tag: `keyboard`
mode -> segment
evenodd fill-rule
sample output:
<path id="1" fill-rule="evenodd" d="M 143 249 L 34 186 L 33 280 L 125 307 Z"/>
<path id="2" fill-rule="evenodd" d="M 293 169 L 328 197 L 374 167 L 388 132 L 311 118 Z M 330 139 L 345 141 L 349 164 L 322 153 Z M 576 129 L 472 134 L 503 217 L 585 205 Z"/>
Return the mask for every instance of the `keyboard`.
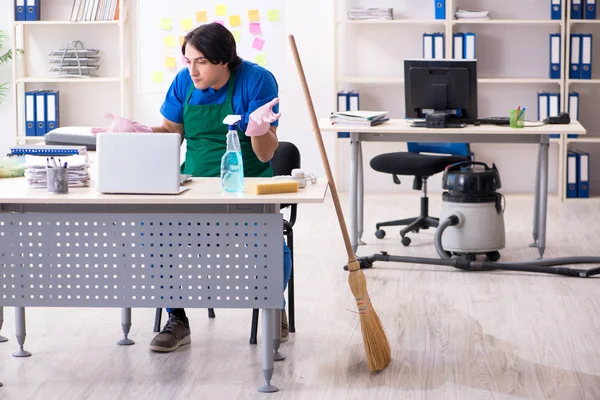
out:
<path id="1" fill-rule="evenodd" d="M 480 118 L 476 120 L 476 123 L 478 123 L 481 125 L 509 125 L 510 123 L 509 118 L 507 117 L 490 117 L 486 118 Z"/>

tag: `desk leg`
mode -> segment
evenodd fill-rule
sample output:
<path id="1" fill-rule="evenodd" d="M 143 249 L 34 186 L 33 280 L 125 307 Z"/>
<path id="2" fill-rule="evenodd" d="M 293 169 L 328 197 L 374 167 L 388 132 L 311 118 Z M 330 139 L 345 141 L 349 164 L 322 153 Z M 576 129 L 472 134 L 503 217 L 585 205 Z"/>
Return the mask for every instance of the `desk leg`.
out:
<path id="1" fill-rule="evenodd" d="M 349 192 L 350 199 L 350 239 L 352 247 L 354 253 L 356 253 L 358 245 L 358 206 L 357 202 L 358 192 L 358 170 L 359 148 L 358 133 L 351 133 L 350 142 L 350 151 L 351 155 L 350 160 L 350 180 L 349 185 L 350 193 Z"/>
<path id="2" fill-rule="evenodd" d="M 121 321 L 122 329 L 125 337 L 117 342 L 118 345 L 132 345 L 136 342 L 128 338 L 128 336 L 131 326 L 131 308 L 121 308 Z"/>
<path id="3" fill-rule="evenodd" d="M 26 333 L 25 307 L 15 307 L 15 319 L 16 337 L 20 350 L 13 354 L 14 357 L 27 357 L 32 356 L 30 352 L 24 350 L 24 346 Z"/>
<path id="4" fill-rule="evenodd" d="M 540 146 L 541 156 L 540 183 L 540 195 L 538 217 L 539 222 L 538 229 L 538 250 L 540 258 L 542 258 L 545 250 L 546 240 L 546 222 L 547 212 L 548 190 L 548 169 L 549 137 L 545 135 L 542 139 L 541 148 Z"/>
<path id="5" fill-rule="evenodd" d="M 363 158 L 362 147 L 360 140 L 358 143 L 358 170 L 357 177 L 358 181 L 357 194 L 357 199 L 358 231 L 357 241 L 358 245 L 365 245 L 366 243 L 361 240 L 364 230 L 364 174 Z"/>
<path id="6" fill-rule="evenodd" d="M 274 368 L 273 330 L 274 316 L 275 310 L 269 309 L 262 309 L 261 311 L 263 316 L 262 320 L 263 324 L 262 329 L 262 338 L 263 358 L 262 362 L 263 366 L 263 375 L 265 379 L 265 384 L 258 389 L 259 392 L 270 393 L 278 391 L 279 389 L 271 384 L 271 379 L 273 374 Z"/>
<path id="7" fill-rule="evenodd" d="M 540 184 L 541 178 L 540 173 L 541 175 L 542 164 L 541 166 L 543 147 L 543 143 L 540 143 L 538 150 L 538 153 L 536 169 L 535 188 L 534 196 L 533 231 L 532 229 L 533 239 L 533 243 L 530 244 L 529 247 L 538 247 L 539 227 L 539 218 L 540 196 L 541 185 Z"/>
<path id="8" fill-rule="evenodd" d="M 274 355 L 274 361 L 282 361 L 287 357 L 283 354 L 279 353 L 279 349 L 281 344 L 281 311 L 275 311 L 274 314 L 273 335 Z"/>
<path id="9" fill-rule="evenodd" d="M 2 328 L 4 319 L 3 316 L 3 307 L 0 307 L 0 331 Z M 0 342 L 6 342 L 8 339 L 5 337 L 1 335 L 0 336 Z"/>

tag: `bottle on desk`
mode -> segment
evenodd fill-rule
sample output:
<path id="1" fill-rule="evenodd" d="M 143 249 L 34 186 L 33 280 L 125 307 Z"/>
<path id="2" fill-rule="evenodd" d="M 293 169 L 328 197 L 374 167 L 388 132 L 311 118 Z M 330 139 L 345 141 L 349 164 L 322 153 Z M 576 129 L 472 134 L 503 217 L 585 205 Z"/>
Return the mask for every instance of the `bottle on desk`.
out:
<path id="1" fill-rule="evenodd" d="M 223 123 L 228 125 L 228 131 L 226 139 L 226 151 L 221 160 L 221 183 L 224 191 L 234 193 L 242 193 L 244 184 L 244 175 L 243 162 L 239 137 L 237 131 L 237 124 L 242 117 L 238 115 L 229 115 L 224 119 Z"/>

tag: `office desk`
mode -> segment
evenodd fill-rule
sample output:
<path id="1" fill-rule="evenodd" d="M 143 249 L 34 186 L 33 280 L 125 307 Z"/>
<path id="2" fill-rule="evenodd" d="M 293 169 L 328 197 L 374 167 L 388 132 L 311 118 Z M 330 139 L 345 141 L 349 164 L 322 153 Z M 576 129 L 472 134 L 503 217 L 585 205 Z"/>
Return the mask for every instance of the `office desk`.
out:
<path id="1" fill-rule="evenodd" d="M 326 179 L 321 179 L 296 193 L 272 195 L 230 194 L 223 193 L 218 178 L 194 178 L 188 185 L 191 189 L 179 195 L 107 195 L 99 193 L 93 188 L 71 188 L 67 195 L 51 195 L 44 189 L 28 189 L 24 178 L 0 179 L 0 306 L 16 306 L 16 334 L 20 349 L 16 356 L 31 355 L 23 349 L 25 338 L 25 307 L 122 307 L 122 325 L 124 337 L 119 344 L 134 344 L 127 336 L 131 325 L 131 307 L 261 308 L 263 313 L 263 373 L 267 387 L 272 377 L 274 357 L 278 357 L 279 336 L 273 336 L 280 330 L 280 311 L 283 307 L 283 259 L 282 240 L 283 224 L 279 203 L 315 203 L 323 201 L 327 188 Z"/>
<path id="2" fill-rule="evenodd" d="M 320 130 L 326 132 L 350 132 L 350 233 L 352 246 L 356 253 L 363 231 L 363 168 L 361 142 L 365 141 L 386 142 L 457 142 L 480 143 L 539 143 L 534 208 L 533 235 L 534 242 L 532 246 L 537 246 L 541 257 L 544 253 L 546 242 L 546 220 L 548 181 L 548 160 L 549 134 L 575 134 L 582 135 L 586 132 L 579 122 L 575 121 L 567 125 L 549 125 L 519 129 L 514 129 L 507 126 L 469 126 L 465 128 L 432 129 L 410 127 L 410 121 L 402 119 L 391 119 L 387 122 L 380 125 L 371 127 L 332 125 L 329 118 L 320 118 L 319 123 Z"/>

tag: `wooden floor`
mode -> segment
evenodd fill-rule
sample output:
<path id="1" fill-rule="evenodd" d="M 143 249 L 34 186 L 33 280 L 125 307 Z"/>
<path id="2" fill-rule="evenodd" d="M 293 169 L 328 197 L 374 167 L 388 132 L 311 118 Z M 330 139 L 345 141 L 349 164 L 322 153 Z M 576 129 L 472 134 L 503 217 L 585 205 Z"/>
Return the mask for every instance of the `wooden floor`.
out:
<path id="1" fill-rule="evenodd" d="M 297 333 L 281 347 L 288 360 L 277 364 L 273 381 L 282 391 L 269 395 L 255 392 L 261 382 L 260 347 L 248 345 L 251 312 L 247 310 L 217 310 L 217 319 L 208 320 L 206 310 L 187 310 L 192 322 L 193 344 L 168 355 L 149 352 L 154 310 L 134 309 L 131 336 L 138 344 L 124 348 L 114 344 L 120 337 L 120 312 L 116 309 L 27 309 L 27 349 L 34 353 L 29 359 L 17 359 L 10 356 L 15 349 L 13 308 L 6 309 L 3 334 L 11 340 L 0 345 L 0 399 L 63 399 L 304 399 L 600 399 L 600 280 L 507 272 L 469 273 L 442 267 L 381 262 L 366 272 L 370 295 L 387 332 L 392 348 L 393 363 L 381 373 L 369 374 L 365 361 L 358 317 L 342 266 L 347 262 L 330 198 L 323 205 L 301 206 L 296 231 Z M 547 257 L 600 254 L 600 200 L 561 203 L 551 198 L 549 205 Z M 416 234 L 409 249 L 399 245 L 397 230 L 390 229 L 384 241 L 374 238 L 374 222 L 417 214 L 419 201 L 417 196 L 387 195 L 378 199 L 367 195 L 365 214 L 364 255 L 387 249 L 391 254 L 436 257 L 432 230 Z M 505 216 L 508 246 L 502 251 L 503 261 L 532 260 L 537 252 L 527 246 L 530 242 L 532 199 L 527 196 L 508 196 Z M 432 214 L 439 214 L 439 195 L 431 199 Z"/>

